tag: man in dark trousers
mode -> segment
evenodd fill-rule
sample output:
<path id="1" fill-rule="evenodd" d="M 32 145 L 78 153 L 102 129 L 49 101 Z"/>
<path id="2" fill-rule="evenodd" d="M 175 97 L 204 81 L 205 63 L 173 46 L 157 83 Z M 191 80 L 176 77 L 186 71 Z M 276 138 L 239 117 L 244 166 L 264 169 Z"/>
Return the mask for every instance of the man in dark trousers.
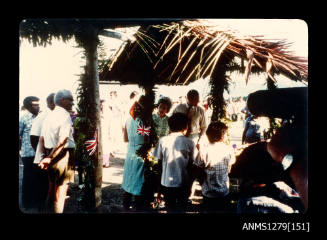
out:
<path id="1" fill-rule="evenodd" d="M 25 210 L 31 210 L 37 206 L 35 206 L 34 195 L 35 195 L 33 191 L 34 187 L 34 175 L 35 177 L 34 171 L 33 164 L 35 153 L 34 149 L 32 147 L 30 140 L 30 132 L 34 118 L 38 115 L 39 111 L 39 98 L 33 96 L 29 96 L 24 99 L 23 104 L 25 108 L 28 112 L 21 117 L 19 121 L 19 127 L 20 149 L 20 154 L 24 167 L 23 171 L 22 188 L 22 205 Z"/>
<path id="2" fill-rule="evenodd" d="M 40 112 L 33 122 L 30 133 L 30 138 L 31 144 L 36 154 L 35 155 L 33 167 L 35 170 L 35 182 L 34 186 L 35 194 L 35 202 L 40 212 L 44 211 L 46 198 L 48 193 L 48 176 L 47 172 L 39 168 L 38 164 L 41 160 L 38 147 L 37 149 L 39 139 L 41 134 L 41 130 L 45 117 L 55 108 L 54 99 L 54 93 L 51 93 L 46 100 L 48 109 Z"/>

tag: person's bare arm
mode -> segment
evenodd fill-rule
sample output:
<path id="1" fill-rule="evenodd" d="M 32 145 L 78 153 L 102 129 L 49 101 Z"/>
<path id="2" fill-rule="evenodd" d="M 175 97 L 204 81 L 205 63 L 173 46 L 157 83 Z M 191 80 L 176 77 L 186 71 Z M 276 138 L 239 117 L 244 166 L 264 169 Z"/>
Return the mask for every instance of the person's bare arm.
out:
<path id="1" fill-rule="evenodd" d="M 246 133 L 248 129 L 249 125 L 248 126 L 248 122 L 246 122 L 242 135 L 242 146 L 245 142 L 245 139 Z"/>
<path id="2" fill-rule="evenodd" d="M 196 146 L 198 149 L 200 144 L 201 139 L 205 134 L 207 127 L 207 125 L 205 116 L 204 112 L 203 112 L 200 118 L 200 131 L 199 136 Z"/>
<path id="3" fill-rule="evenodd" d="M 298 192 L 303 203 L 306 210 L 308 207 L 308 185 L 306 168 L 303 166 L 303 162 L 302 161 L 298 161 L 293 165 L 289 171 L 289 174 L 296 188 L 297 192 Z"/>
<path id="4" fill-rule="evenodd" d="M 51 152 L 48 156 L 42 159 L 38 165 L 41 169 L 45 169 L 46 170 L 49 166 L 54 158 L 60 154 L 63 150 L 68 140 L 68 137 L 67 137 L 62 141 L 58 143 L 58 144 Z M 42 149 L 41 152 L 42 154 Z"/>
<path id="5" fill-rule="evenodd" d="M 39 146 L 39 150 L 41 154 L 41 158 L 43 158 L 45 155 L 44 139 L 44 137 L 42 136 L 40 136 L 38 144 Z"/>
<path id="6" fill-rule="evenodd" d="M 307 170 L 305 165 L 307 160 L 305 156 L 298 156 L 298 159 L 294 158 L 294 162 L 291 166 L 289 170 L 289 174 L 295 186 L 296 190 L 299 194 L 305 208 L 306 210 L 308 206 L 307 200 L 308 194 Z M 267 150 L 273 159 L 278 163 L 282 164 L 283 159 L 286 155 L 291 153 L 294 151 L 292 146 L 288 144 L 285 144 L 285 133 L 283 132 L 282 134 L 277 131 L 275 135 L 273 135 L 271 139 L 267 144 Z"/>
<path id="7" fill-rule="evenodd" d="M 124 142 L 128 142 L 129 140 L 128 139 L 128 135 L 126 125 L 125 123 L 124 134 Z"/>

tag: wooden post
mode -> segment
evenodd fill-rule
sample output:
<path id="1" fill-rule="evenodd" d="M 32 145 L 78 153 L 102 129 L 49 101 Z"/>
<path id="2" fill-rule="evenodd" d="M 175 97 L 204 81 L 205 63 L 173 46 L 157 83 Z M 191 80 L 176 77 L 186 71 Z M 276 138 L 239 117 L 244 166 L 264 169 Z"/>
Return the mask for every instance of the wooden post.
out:
<path id="1" fill-rule="evenodd" d="M 102 139 L 100 117 L 100 110 L 99 87 L 98 60 L 97 46 L 99 42 L 96 30 L 91 27 L 84 30 L 88 32 L 88 35 L 85 41 L 86 44 L 84 45 L 85 49 L 86 63 L 86 71 L 89 78 L 89 95 L 88 97 L 90 105 L 90 108 L 88 112 L 88 117 L 91 121 L 95 129 L 91 129 L 94 131 L 92 132 L 97 131 L 97 137 L 98 141 L 97 150 L 97 154 L 94 154 L 93 162 L 94 168 L 94 175 L 93 183 L 94 189 L 91 197 L 94 201 L 94 210 L 99 212 L 101 208 L 102 192 L 102 144 Z"/>
<path id="2" fill-rule="evenodd" d="M 211 88 L 210 97 L 211 95 L 211 104 L 213 111 L 211 118 L 211 121 L 215 121 L 220 120 L 226 117 L 226 112 L 225 108 L 226 104 L 223 97 L 224 90 L 228 87 L 228 83 L 226 79 L 227 64 L 228 64 L 230 60 L 222 54 L 211 76 L 210 82 Z"/>

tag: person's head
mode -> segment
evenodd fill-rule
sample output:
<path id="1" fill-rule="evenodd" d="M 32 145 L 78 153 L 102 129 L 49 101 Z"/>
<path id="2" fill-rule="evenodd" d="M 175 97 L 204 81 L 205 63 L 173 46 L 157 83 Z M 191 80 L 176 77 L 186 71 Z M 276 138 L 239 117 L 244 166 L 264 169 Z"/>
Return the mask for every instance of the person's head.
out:
<path id="1" fill-rule="evenodd" d="M 138 106 L 142 109 L 145 109 L 148 105 L 149 104 L 145 95 L 141 95 L 137 102 L 136 102 Z"/>
<path id="2" fill-rule="evenodd" d="M 54 101 L 55 105 L 62 107 L 67 110 L 67 111 L 72 110 L 72 106 L 74 105 L 73 100 L 74 102 L 72 94 L 69 90 L 67 90 L 63 89 L 65 90 L 60 90 L 56 93 L 54 97 Z"/>
<path id="3" fill-rule="evenodd" d="M 161 97 L 163 98 L 160 98 L 157 105 L 158 105 L 158 114 L 160 117 L 164 117 L 170 110 L 172 106 L 172 102 L 171 102 L 170 98 L 166 97 Z"/>
<path id="4" fill-rule="evenodd" d="M 111 91 L 110 94 L 111 99 L 112 98 L 116 98 L 117 96 L 117 92 L 115 91 Z"/>
<path id="5" fill-rule="evenodd" d="M 279 128 L 277 128 L 275 132 L 268 143 L 267 142 L 267 146 L 268 148 L 271 144 L 281 152 L 290 153 L 294 155 L 300 152 L 301 154 L 306 155 L 306 151 L 308 147 L 307 144 L 307 131 L 305 127 L 306 126 L 300 126 L 293 124 L 287 123 L 285 124 Z"/>
<path id="6" fill-rule="evenodd" d="M 100 110 L 103 111 L 103 106 L 105 101 L 106 100 L 102 99 L 100 101 Z"/>
<path id="7" fill-rule="evenodd" d="M 130 99 L 134 99 L 135 97 L 139 95 L 140 94 L 136 91 L 133 91 L 130 95 Z"/>
<path id="8" fill-rule="evenodd" d="M 183 102 L 183 96 L 179 96 L 179 98 L 178 99 L 180 104 L 184 103 Z"/>
<path id="9" fill-rule="evenodd" d="M 149 109 L 151 108 L 151 104 L 147 97 L 145 95 L 141 95 L 138 101 L 136 101 L 134 105 L 132 107 L 136 117 L 138 117 L 142 119 L 149 113 L 152 112 L 153 109 Z"/>
<path id="10" fill-rule="evenodd" d="M 34 115 L 37 115 L 40 109 L 39 104 L 39 98 L 34 96 L 29 96 L 25 98 L 23 102 L 23 106 L 31 113 Z"/>
<path id="11" fill-rule="evenodd" d="M 216 122 L 211 122 L 208 127 L 206 131 L 206 134 L 210 143 L 218 142 L 220 141 L 224 141 L 227 134 L 228 127 L 227 126 L 225 123 L 218 121 Z"/>
<path id="12" fill-rule="evenodd" d="M 191 90 L 187 93 L 187 101 L 188 105 L 193 106 L 197 106 L 199 102 L 199 94 L 197 90 L 193 89 Z"/>
<path id="13" fill-rule="evenodd" d="M 171 131 L 172 132 L 180 132 L 186 130 L 187 130 L 188 126 L 188 120 L 187 115 L 183 113 L 178 112 L 173 114 L 172 115 L 168 120 L 168 124 Z"/>
<path id="14" fill-rule="evenodd" d="M 55 93 L 51 93 L 47 98 L 46 100 L 47 104 L 47 107 L 51 110 L 53 110 L 55 107 L 54 99 Z"/>

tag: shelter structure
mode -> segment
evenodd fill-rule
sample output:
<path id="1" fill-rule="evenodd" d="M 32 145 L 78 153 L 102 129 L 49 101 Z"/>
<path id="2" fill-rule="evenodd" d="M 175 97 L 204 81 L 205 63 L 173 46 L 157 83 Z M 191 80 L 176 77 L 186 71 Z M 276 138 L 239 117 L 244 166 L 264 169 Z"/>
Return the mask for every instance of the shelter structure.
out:
<path id="1" fill-rule="evenodd" d="M 198 20 L 189 20 L 153 25 L 141 26 L 137 33 L 134 40 L 128 40 L 122 47 L 108 62 L 100 72 L 99 76 L 101 81 L 118 81 L 122 84 L 136 83 L 142 86 L 151 86 L 155 84 L 176 85 L 186 85 L 201 78 L 210 77 L 211 93 L 211 105 L 213 109 L 212 121 L 225 117 L 224 109 L 223 90 L 228 88 L 229 78 L 227 72 L 237 71 L 244 74 L 246 83 L 248 83 L 250 74 L 266 73 L 268 89 L 273 89 L 277 81 L 275 76 L 281 74 L 292 80 L 307 83 L 308 79 L 308 73 L 307 58 L 299 57 L 288 50 L 289 43 L 285 40 L 274 40 L 266 39 L 262 36 L 245 36 L 236 30 L 228 29 L 211 19 L 202 19 Z"/>
<path id="2" fill-rule="evenodd" d="M 84 170 L 85 180 L 82 199 L 83 204 L 88 211 L 100 211 L 101 207 L 102 165 L 102 156 L 100 116 L 99 81 L 98 66 L 99 68 L 98 57 L 99 34 L 114 38 L 124 39 L 124 37 L 113 31 L 107 31 L 108 28 L 125 27 L 153 24 L 162 24 L 171 20 L 159 19 L 83 19 L 76 18 L 64 19 L 45 19 L 39 18 L 37 19 L 25 19 L 21 21 L 19 28 L 19 38 L 26 39 L 35 46 L 46 46 L 50 44 L 54 38 L 65 42 L 73 38 L 82 49 L 86 60 L 86 64 L 84 70 L 80 77 L 80 82 L 78 90 L 78 112 L 79 116 L 76 126 L 77 131 L 79 132 L 75 151 L 79 160 L 84 163 Z M 97 147 L 95 153 L 91 156 L 86 152 L 84 142 L 92 138 L 96 136 Z"/>
<path id="3" fill-rule="evenodd" d="M 273 41 L 265 40 L 260 36 L 243 36 L 236 32 L 229 29 L 225 29 L 210 20 L 154 19 L 26 19 L 20 23 L 20 37 L 27 39 L 35 45 L 47 46 L 55 38 L 66 41 L 74 37 L 78 44 L 83 48 L 86 60 L 85 73 L 81 75 L 78 101 L 78 106 L 80 117 L 78 124 L 79 138 L 77 145 L 82 158 L 87 162 L 86 172 L 89 180 L 85 192 L 85 202 L 90 203 L 90 208 L 99 209 L 101 202 L 102 165 L 101 140 L 93 157 L 85 153 L 84 142 L 94 136 L 94 132 L 98 132 L 97 137 L 101 139 L 100 120 L 99 80 L 118 81 L 122 84 L 136 83 L 145 89 L 145 94 L 153 104 L 154 100 L 154 84 L 179 85 L 184 85 L 201 78 L 210 77 L 211 93 L 211 99 L 209 103 L 213 109 L 212 120 L 222 119 L 225 115 L 223 93 L 224 89 L 228 88 L 228 71 L 238 71 L 245 74 L 245 80 L 248 81 L 250 73 L 267 73 L 268 88 L 273 88 L 276 81 L 274 75 L 282 74 L 295 81 L 308 82 L 308 74 L 307 59 L 295 56 L 287 50 L 288 43 L 284 41 Z M 119 38 L 125 41 L 122 47 L 108 62 L 103 69 L 98 70 L 98 57 L 97 49 L 99 42 L 99 35 Z M 133 38 L 125 38 L 111 29 L 131 26 L 141 26 Z M 142 149 L 141 156 L 145 157 L 148 149 L 153 144 L 153 140 L 149 139 Z"/>

